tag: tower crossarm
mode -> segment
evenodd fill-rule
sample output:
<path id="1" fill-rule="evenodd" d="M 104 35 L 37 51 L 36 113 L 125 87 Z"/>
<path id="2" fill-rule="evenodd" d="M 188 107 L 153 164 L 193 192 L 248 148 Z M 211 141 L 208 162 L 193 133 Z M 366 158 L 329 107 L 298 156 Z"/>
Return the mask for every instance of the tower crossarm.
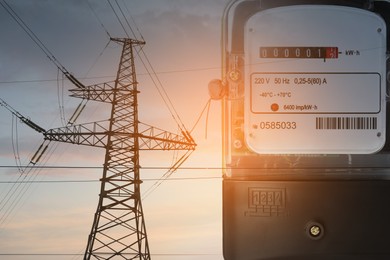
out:
<path id="1" fill-rule="evenodd" d="M 114 99 L 115 87 L 114 89 L 115 82 L 107 82 L 99 84 L 98 84 L 82 87 L 84 88 L 77 88 L 69 90 L 72 94 L 69 96 L 73 97 L 97 101 L 101 102 L 112 103 Z"/>
<path id="2" fill-rule="evenodd" d="M 189 133 L 182 131 L 182 135 L 175 134 L 155 127 L 140 123 L 139 126 L 140 127 L 139 132 L 139 144 L 140 150 L 195 150 L 196 144 Z"/>
<path id="3" fill-rule="evenodd" d="M 188 132 L 186 134 L 183 130 L 181 135 L 175 134 L 155 127 L 144 124 L 140 124 L 140 130 L 138 134 L 125 131 L 129 126 L 124 126 L 122 130 L 118 130 L 110 134 L 114 134 L 117 136 L 116 140 L 110 143 L 112 148 L 125 150 L 134 146 L 133 142 L 135 136 L 138 136 L 139 150 L 195 150 L 196 144 Z M 110 133 L 107 126 L 108 121 L 102 121 L 91 123 L 83 124 L 51 129 L 43 133 L 46 140 L 82 145 L 98 147 L 103 148 L 107 148 L 107 138 Z"/>
<path id="4" fill-rule="evenodd" d="M 105 148 L 107 143 L 108 134 L 108 130 L 104 123 L 106 121 L 97 122 L 77 125 L 63 127 L 59 128 L 51 129 L 47 131 L 43 134 L 46 140 L 68 143 L 75 144 L 91 146 Z"/>

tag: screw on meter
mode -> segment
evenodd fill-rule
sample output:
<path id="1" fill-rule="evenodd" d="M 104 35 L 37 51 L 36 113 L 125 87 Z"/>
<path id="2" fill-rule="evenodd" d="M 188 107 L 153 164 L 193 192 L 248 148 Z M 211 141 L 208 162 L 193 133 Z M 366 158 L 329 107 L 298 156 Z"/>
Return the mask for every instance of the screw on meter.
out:
<path id="1" fill-rule="evenodd" d="M 295 6 L 273 8 L 255 14 L 247 20 L 244 31 L 245 75 L 244 134 L 247 147 L 257 154 L 369 154 L 381 150 L 385 143 L 386 131 L 386 25 L 382 18 L 375 14 L 360 9 L 341 6 L 313 6 Z"/>

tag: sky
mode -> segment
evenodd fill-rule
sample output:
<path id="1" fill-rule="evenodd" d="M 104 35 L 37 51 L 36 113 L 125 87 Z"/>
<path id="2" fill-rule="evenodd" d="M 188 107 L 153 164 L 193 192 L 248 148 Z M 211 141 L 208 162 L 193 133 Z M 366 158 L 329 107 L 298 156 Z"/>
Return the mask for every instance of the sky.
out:
<path id="1" fill-rule="evenodd" d="M 165 172 L 163 168 L 169 167 L 177 154 L 170 151 L 142 151 L 140 160 L 141 165 L 142 191 L 145 196 L 142 202 L 152 259 L 158 260 L 173 259 L 194 259 L 215 260 L 222 259 L 222 180 L 221 163 L 221 110 L 219 101 L 212 101 L 208 113 L 200 116 L 209 99 L 207 87 L 210 80 L 221 77 L 220 38 L 221 15 L 228 0 L 147 0 L 126 0 L 110 1 L 88 0 L 16 0 L 7 2 L 34 33 L 60 64 L 86 85 L 114 80 L 119 61 L 121 46 L 109 41 L 109 37 L 127 37 L 109 4 L 120 14 L 116 2 L 121 6 L 137 38 L 146 40 L 144 50 L 158 77 L 181 119 L 198 144 L 196 150 L 177 172 L 151 192 L 146 193 Z M 102 149 L 52 142 L 38 165 L 48 167 L 20 172 L 16 165 L 26 166 L 42 142 L 43 136 L 22 123 L 7 110 L 0 107 L 0 259 L 82 259 L 98 200 L 104 153 Z M 49 129 L 63 126 L 63 122 L 69 119 L 79 103 L 79 99 L 69 97 L 69 89 L 73 87 L 61 74 L 53 63 L 0 5 L 0 97 L 18 112 L 44 129 Z M 136 61 L 137 77 L 139 84 L 139 121 L 173 132 L 177 131 L 176 125 L 142 63 Z M 109 107 L 90 101 L 76 122 L 83 123 L 109 119 Z"/>
<path id="2" fill-rule="evenodd" d="M 62 75 L 57 66 L 63 67 L 86 86 L 115 80 L 122 46 L 110 41 L 110 37 L 122 38 L 131 37 L 146 41 L 144 52 L 158 78 L 150 78 L 151 67 L 135 59 L 139 93 L 139 121 L 174 133 L 178 131 L 177 124 L 160 93 L 166 93 L 180 119 L 197 143 L 196 149 L 182 166 L 163 183 L 156 182 L 181 154 L 173 151 L 142 151 L 140 155 L 142 186 L 142 203 L 151 255 L 153 260 L 222 260 L 222 167 L 221 103 L 212 99 L 209 108 L 208 82 L 221 77 L 221 20 L 224 8 L 231 0 L 12 0 L 0 0 L 0 154 L 0 260 L 82 259 L 98 202 L 104 157 L 104 149 L 51 142 L 35 168 L 26 168 L 43 141 L 43 136 L 24 124 L 4 107 L 3 100 L 18 113 L 46 130 L 64 126 L 80 103 L 79 99 L 70 97 L 68 90 L 75 87 Z M 320 19 L 316 16 L 315 23 L 310 23 L 302 30 L 310 39 L 285 33 L 273 24 L 271 31 L 265 22 L 258 28 L 248 27 L 247 35 L 255 35 L 254 51 L 259 47 L 256 35 L 269 34 L 262 38 L 267 45 L 276 42 L 279 36 L 283 41 L 310 44 L 305 46 L 338 46 L 340 57 L 332 60 L 312 59 L 299 59 L 296 64 L 303 64 L 306 72 L 318 72 L 316 65 L 330 74 L 336 71 L 346 71 L 343 66 L 352 64 L 358 73 L 362 64 L 369 66 L 370 62 L 354 62 L 365 55 L 346 55 L 348 50 L 353 52 L 372 42 L 370 37 L 364 37 L 368 42 L 344 36 L 355 35 L 355 30 L 334 30 L 343 35 L 338 42 L 316 27 Z M 109 119 L 111 106 L 89 101 L 77 120 L 79 124 Z M 261 66 L 261 70 L 273 75 L 276 64 L 280 72 L 288 71 L 294 59 L 289 61 L 244 64 L 254 70 Z M 39 47 L 2 7 L 6 2 L 32 31 Z M 376 154 L 372 157 L 365 156 L 362 165 L 377 163 Z M 280 137 L 307 144 L 289 135 L 275 135 L 275 140 L 281 143 Z M 350 19 L 342 28 L 354 28 L 355 19 Z M 380 48 L 368 47 L 365 52 L 373 51 L 381 56 Z M 383 31 L 376 28 L 372 32 L 378 37 Z M 291 23 L 292 32 L 299 23 Z M 332 33 L 336 26 L 327 24 Z M 380 154 L 379 159 L 387 158 L 388 154 Z M 249 127 L 258 129 L 257 122 Z M 328 19 L 337 24 L 340 19 Z M 259 165 L 269 162 L 259 160 Z M 298 16 L 305 22 L 306 16 Z M 374 138 L 381 137 L 375 131 Z M 352 159 L 348 155 L 348 166 Z M 283 19 L 290 17 L 283 13 Z M 328 80 L 336 79 L 328 75 Z M 318 39 L 317 31 L 322 35 Z"/>

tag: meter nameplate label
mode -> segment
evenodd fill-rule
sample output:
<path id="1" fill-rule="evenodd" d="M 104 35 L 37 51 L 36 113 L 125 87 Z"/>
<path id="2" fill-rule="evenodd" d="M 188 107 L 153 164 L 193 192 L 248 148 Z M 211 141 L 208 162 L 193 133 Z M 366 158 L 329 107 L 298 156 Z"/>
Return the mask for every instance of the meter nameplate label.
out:
<path id="1" fill-rule="evenodd" d="M 259 12 L 248 19 L 245 29 L 245 77 L 244 134 L 247 147 L 255 153 L 264 154 L 367 154 L 379 151 L 385 143 L 386 129 L 386 24 L 380 17 L 368 11 L 342 6 L 308 5 L 274 8 Z"/>
<path id="2" fill-rule="evenodd" d="M 381 80 L 379 74 L 333 73 L 310 74 L 300 73 L 290 73 L 286 74 L 282 73 L 275 74 L 269 73 L 253 73 L 251 76 L 251 88 L 250 95 L 252 113 L 287 113 L 291 114 L 310 113 L 336 113 L 340 114 L 355 113 L 379 113 L 381 108 Z"/>

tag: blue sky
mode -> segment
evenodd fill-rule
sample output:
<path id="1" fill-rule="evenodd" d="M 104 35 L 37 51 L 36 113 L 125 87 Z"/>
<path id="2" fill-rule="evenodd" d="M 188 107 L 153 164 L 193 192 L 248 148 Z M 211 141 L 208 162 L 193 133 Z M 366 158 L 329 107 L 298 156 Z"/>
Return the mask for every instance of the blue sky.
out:
<path id="1" fill-rule="evenodd" d="M 84 251 L 98 200 L 100 169 L 39 169 L 21 175 L 16 168 L 0 168 L 0 198 L 8 198 L 0 203 L 0 259 L 53 259 L 53 256 L 7 256 L 3 254 L 77 254 L 73 256 L 56 256 L 55 259 L 81 259 Z M 180 0 L 120 1 L 126 14 L 131 13 L 136 25 L 129 19 L 137 37 L 143 36 L 146 41 L 145 52 L 186 127 L 191 130 L 208 99 L 207 84 L 212 79 L 220 77 L 220 22 L 223 10 L 228 0 L 207 0 L 189 1 Z M 154 259 L 199 259 L 199 254 L 203 254 L 202 259 L 222 259 L 222 202 L 220 170 L 187 169 L 195 167 L 217 168 L 221 166 L 220 118 L 221 114 L 219 102 L 211 102 L 206 135 L 205 115 L 192 133 L 198 144 L 197 149 L 181 169 L 144 199 L 143 204 L 151 252 Z M 53 1 L 16 0 L 9 3 L 12 7 L 65 68 L 86 84 L 98 83 L 113 80 L 119 62 L 120 46 L 110 43 L 105 30 L 113 37 L 126 37 L 107 1 L 88 0 L 78 1 L 61 0 Z M 62 126 L 59 106 L 64 108 L 65 118 L 69 118 L 81 100 L 69 98 L 67 90 L 72 87 L 70 83 L 63 80 L 56 67 L 1 7 L 0 10 L 0 31 L 3 36 L 0 42 L 0 97 L 18 111 L 45 129 Z M 13 150 L 17 148 L 22 165 L 26 165 L 41 143 L 42 136 L 13 118 L 3 107 L 0 111 L 0 166 L 12 166 L 16 165 Z M 140 121 L 174 132 L 178 129 L 142 65 L 138 62 L 137 68 L 140 93 Z M 96 148 L 51 143 L 47 152 L 40 163 L 48 166 L 89 166 L 98 167 L 103 164 L 103 151 Z M 160 169 L 146 169 L 150 167 L 167 167 L 173 162 L 174 152 L 141 152 L 141 176 L 145 181 L 142 188 L 146 192 L 165 171 Z M 79 119 L 79 124 L 108 118 L 107 107 L 89 102 Z M 28 184 L 14 183 L 18 180 L 30 180 L 29 177 L 39 182 Z"/>

